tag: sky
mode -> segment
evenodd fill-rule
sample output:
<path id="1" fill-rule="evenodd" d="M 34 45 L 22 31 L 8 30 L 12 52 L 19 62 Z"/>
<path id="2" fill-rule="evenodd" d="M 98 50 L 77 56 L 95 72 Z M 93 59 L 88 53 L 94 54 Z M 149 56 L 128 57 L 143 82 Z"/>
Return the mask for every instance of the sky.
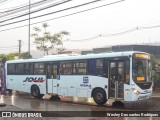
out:
<path id="1" fill-rule="evenodd" d="M 152 44 L 156 44 L 156 45 L 160 43 L 160 15 L 159 13 L 160 9 L 159 4 L 160 6 L 160 0 L 123 0 L 125 1 L 117 0 L 102 0 L 92 4 L 77 8 L 54 14 L 39 18 L 35 19 L 31 19 L 31 24 L 37 22 L 55 18 L 65 15 L 95 7 L 103 5 L 106 5 L 106 6 L 85 12 L 66 17 L 61 18 L 48 21 L 45 22 L 49 24 L 48 30 L 52 33 L 57 33 L 63 30 L 67 31 L 71 34 L 64 38 L 64 47 L 67 49 L 90 49 L 109 46 L 113 45 L 132 44 L 145 44 L 143 43 Z M 22 40 L 22 51 L 28 51 L 28 26 L 20 28 L 4 31 L 3 30 L 23 25 L 27 25 L 29 21 L 25 21 L 20 23 L 5 26 L 1 26 L 9 22 L 6 22 L 0 23 L 0 49 L 0 54 L 5 53 L 18 52 L 18 40 Z M 44 14 L 66 8 L 88 2 L 92 1 L 94 0 L 72 0 L 72 1 L 46 10 L 40 11 L 30 15 L 32 17 Z M 26 4 L 28 0 L 9 0 L 4 3 L 0 3 L 0 12 L 13 7 Z M 36 50 L 36 47 L 34 43 L 34 38 L 31 38 L 31 50 Z M 33 27 L 38 26 L 36 27 L 41 27 L 42 23 L 31 25 L 31 33 L 33 33 Z M 61 1 L 62 0 L 52 0 L 52 1 L 45 5 L 48 5 Z M 46 6 L 42 5 L 31 9 L 31 11 Z M 16 20 L 27 19 L 28 15 Z M 106 4 L 112 3 L 118 1 L 122 1 L 115 4 L 107 5 Z M 31 0 L 31 3 L 33 3 L 41 0 Z M 134 29 L 131 33 L 126 31 Z M 94 37 L 97 36 L 95 39 L 87 39 Z M 7 18 L 1 18 L 1 20 L 5 20 Z M 146 29 L 145 27 L 152 27 L 149 29 Z M 122 33 L 125 32 L 125 34 L 116 34 L 118 33 Z M 157 27 L 153 27 L 151 26 L 159 26 Z M 27 10 L 23 12 L 27 12 Z M 8 21 L 13 22 L 15 21 Z"/>

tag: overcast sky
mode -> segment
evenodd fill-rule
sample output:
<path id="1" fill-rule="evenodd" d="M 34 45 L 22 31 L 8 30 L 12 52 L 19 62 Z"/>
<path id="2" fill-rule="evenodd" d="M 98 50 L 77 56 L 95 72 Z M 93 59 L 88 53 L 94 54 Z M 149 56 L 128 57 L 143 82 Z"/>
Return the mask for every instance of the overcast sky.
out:
<path id="1" fill-rule="evenodd" d="M 65 48 L 70 49 L 90 49 L 98 47 L 102 47 L 112 45 L 128 44 L 149 43 L 153 43 L 160 42 L 160 27 L 154 27 L 151 29 L 140 29 L 143 27 L 149 27 L 153 26 L 160 25 L 160 13 L 159 15 L 160 7 L 160 0 L 125 0 L 125 1 L 110 5 L 105 6 L 100 8 L 85 12 L 70 16 L 58 19 L 52 20 L 46 22 L 51 26 L 48 28 L 51 33 L 55 33 L 64 30 L 70 32 L 70 36 L 64 39 L 68 39 L 70 41 L 65 41 L 64 44 Z M 18 40 L 22 40 L 22 51 L 28 51 L 27 45 L 28 41 L 28 27 L 24 27 L 7 31 L 1 31 L 3 30 L 14 27 L 28 24 L 28 21 L 16 24 L 2 27 L 0 27 L 0 53 L 6 53 L 11 52 L 18 51 L 18 47 L 13 47 L 18 45 Z M 119 0 L 102 0 L 102 1 L 82 7 L 51 15 L 36 19 L 31 19 L 31 24 L 40 21 L 55 18 L 64 15 L 95 7 L 118 1 Z M 76 5 L 88 2 L 94 0 L 74 0 L 71 2 L 65 3 L 65 4 L 36 13 L 32 14 L 31 17 L 62 9 Z M 9 1 L 0 5 L 0 12 L 6 8 L 13 7 L 24 4 L 28 2 L 28 0 L 7 0 Z M 132 32 L 126 33 L 128 34 L 115 35 L 117 33 L 124 32 L 135 28 L 139 28 Z M 97 38 L 83 41 L 75 41 L 77 40 L 81 40 L 93 37 L 99 35 L 103 35 Z M 31 38 L 31 50 L 35 50 L 35 45 L 33 45 L 33 38 Z M 31 26 L 31 33 L 33 27 L 37 26 L 41 27 L 41 24 L 36 24 Z M 35 2 L 41 0 L 31 0 L 31 3 Z M 28 16 L 20 18 L 22 19 L 28 18 Z M 56 0 L 53 2 L 62 1 L 60 0 Z M 109 36 L 109 34 L 113 34 L 113 36 Z M 0 24 L 1 25 L 6 24 L 4 23 Z M 43 7 L 42 5 L 38 7 Z M 15 20 L 21 20 L 17 19 Z"/>

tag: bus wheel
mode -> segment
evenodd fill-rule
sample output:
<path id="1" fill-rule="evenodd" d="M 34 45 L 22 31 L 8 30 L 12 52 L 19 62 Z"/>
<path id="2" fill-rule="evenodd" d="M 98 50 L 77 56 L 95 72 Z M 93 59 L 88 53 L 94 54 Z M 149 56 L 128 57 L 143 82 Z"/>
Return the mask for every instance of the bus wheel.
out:
<path id="1" fill-rule="evenodd" d="M 106 95 L 105 91 L 103 89 L 99 88 L 98 88 L 94 90 L 93 93 L 93 97 L 94 101 L 99 105 L 102 105 L 106 103 L 107 102 Z"/>
<path id="2" fill-rule="evenodd" d="M 40 91 L 38 86 L 37 85 L 33 85 L 31 88 L 31 95 L 36 98 L 42 98 L 43 96 L 44 95 L 40 94 Z"/>

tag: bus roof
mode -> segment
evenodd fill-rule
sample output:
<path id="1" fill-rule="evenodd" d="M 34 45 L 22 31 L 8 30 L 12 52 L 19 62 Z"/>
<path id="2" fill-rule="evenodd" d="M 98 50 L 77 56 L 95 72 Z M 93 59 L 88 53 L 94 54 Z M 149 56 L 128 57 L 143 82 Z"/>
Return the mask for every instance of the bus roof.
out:
<path id="1" fill-rule="evenodd" d="M 47 61 L 45 62 L 50 61 L 58 61 L 71 60 L 75 60 L 86 59 L 90 59 L 103 58 L 114 57 L 127 56 L 132 55 L 134 53 L 143 53 L 147 54 L 145 52 L 135 51 L 126 51 L 122 52 L 115 52 L 105 53 L 95 54 L 79 55 L 69 55 L 65 54 L 55 55 L 51 55 L 45 56 L 41 58 L 33 59 L 24 59 L 12 60 L 5 62 L 8 63 L 19 63 L 34 62 L 39 62 L 43 61 L 43 62 Z"/>

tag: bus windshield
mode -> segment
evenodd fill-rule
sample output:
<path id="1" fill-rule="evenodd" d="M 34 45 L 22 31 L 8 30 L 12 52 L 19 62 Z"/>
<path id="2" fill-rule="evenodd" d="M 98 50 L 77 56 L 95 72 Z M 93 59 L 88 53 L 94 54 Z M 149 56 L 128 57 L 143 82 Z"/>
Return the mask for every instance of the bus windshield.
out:
<path id="1" fill-rule="evenodd" d="M 141 82 L 151 82 L 151 69 L 150 56 L 146 54 L 135 54 L 133 61 L 133 77 L 134 81 L 138 83 Z"/>

